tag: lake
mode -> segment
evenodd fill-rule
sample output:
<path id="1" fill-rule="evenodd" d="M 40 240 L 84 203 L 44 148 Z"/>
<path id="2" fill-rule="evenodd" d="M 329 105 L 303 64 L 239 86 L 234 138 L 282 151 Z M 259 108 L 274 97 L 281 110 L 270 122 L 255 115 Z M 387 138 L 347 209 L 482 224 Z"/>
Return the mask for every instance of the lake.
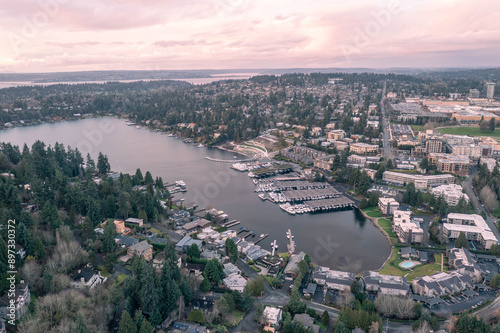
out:
<path id="1" fill-rule="evenodd" d="M 26 143 L 30 146 L 38 139 L 52 145 L 57 142 L 79 149 L 84 157 L 89 153 L 96 159 L 99 151 L 107 155 L 113 171 L 135 174 L 137 168 L 141 169 L 143 174 L 149 170 L 154 177 L 161 176 L 166 184 L 178 180 L 184 180 L 189 191 L 182 194 L 176 194 L 176 199 L 185 195 L 186 202 L 193 201 L 203 207 L 212 206 L 229 214 L 230 219 L 240 220 L 242 223 L 234 228 L 245 227 L 255 232 L 258 236 L 264 232 L 270 235 L 258 245 L 269 250 L 271 241 L 277 240 L 279 252 L 286 252 L 286 230 L 291 229 L 298 251 L 306 251 L 315 263 L 333 268 L 355 272 L 378 269 L 390 254 L 390 245 L 380 231 L 357 210 L 342 211 L 311 215 L 305 214 L 292 216 L 280 209 L 278 205 L 267 201 L 262 201 L 254 192 L 255 186 L 247 174 L 230 169 L 231 163 L 219 163 L 206 160 L 206 156 L 218 159 L 232 160 L 236 154 L 218 149 L 205 147 L 199 149 L 196 145 L 184 143 L 179 139 L 145 129 L 126 125 L 124 120 L 113 118 L 95 118 L 46 124 L 0 131 L 0 142 L 10 142 L 21 147 Z"/>

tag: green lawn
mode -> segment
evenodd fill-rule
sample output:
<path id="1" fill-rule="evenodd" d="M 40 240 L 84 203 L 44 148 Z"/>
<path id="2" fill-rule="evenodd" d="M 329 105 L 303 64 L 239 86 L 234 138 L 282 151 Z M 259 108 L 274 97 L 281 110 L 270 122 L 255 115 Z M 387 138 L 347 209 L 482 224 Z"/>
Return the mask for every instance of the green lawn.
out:
<path id="1" fill-rule="evenodd" d="M 382 218 L 378 220 L 378 224 L 384 229 L 388 228 L 391 229 L 392 225 L 390 219 L 384 218 Z"/>
<path id="2" fill-rule="evenodd" d="M 435 263 L 423 265 L 416 266 L 412 271 L 408 270 L 401 269 L 397 264 L 403 260 L 398 259 L 399 255 L 398 254 L 399 248 L 395 248 L 393 254 L 391 258 L 387 263 L 380 271 L 381 274 L 388 275 L 405 276 L 409 282 L 418 277 L 435 274 L 441 271 L 441 258 L 442 254 L 435 254 Z M 448 271 L 445 266 L 444 271 Z M 395 265 L 391 265 L 392 261 Z"/>
<path id="3" fill-rule="evenodd" d="M 126 279 L 127 275 L 125 274 L 121 274 L 117 276 L 116 281 L 117 284 L 120 284 Z"/>
<path id="4" fill-rule="evenodd" d="M 99 268 L 101 271 L 101 276 L 106 277 L 111 277 L 111 274 L 108 272 L 106 267 L 104 266 L 99 266 Z"/>
<path id="5" fill-rule="evenodd" d="M 423 131 L 424 129 L 424 125 L 410 125 L 414 132 L 417 131 Z"/>
<path id="6" fill-rule="evenodd" d="M 451 127 L 447 128 L 443 128 L 437 130 L 443 134 L 463 135 L 478 136 L 483 136 L 500 138 L 500 130 L 495 130 L 494 132 L 488 133 L 484 133 L 480 131 L 478 127 Z"/>
<path id="7" fill-rule="evenodd" d="M 373 211 L 369 211 L 371 212 L 366 212 L 366 215 L 373 218 L 380 218 L 382 216 L 381 212 Z"/>

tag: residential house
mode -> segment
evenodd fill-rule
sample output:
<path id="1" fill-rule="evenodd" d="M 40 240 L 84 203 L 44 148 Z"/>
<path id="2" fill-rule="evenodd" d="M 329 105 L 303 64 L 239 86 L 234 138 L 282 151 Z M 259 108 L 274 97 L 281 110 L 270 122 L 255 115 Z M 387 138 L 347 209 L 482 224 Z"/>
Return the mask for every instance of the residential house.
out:
<path id="1" fill-rule="evenodd" d="M 129 218 L 124 222 L 131 224 L 141 227 L 143 226 L 143 219 L 135 218 Z"/>
<path id="2" fill-rule="evenodd" d="M 314 322 L 314 318 L 313 318 L 309 315 L 305 313 L 301 313 L 303 314 L 296 314 L 293 319 L 295 321 L 301 322 L 305 327 L 307 331 L 308 330 L 312 328 L 313 333 L 319 333 L 320 328 L 319 325 L 315 325 Z"/>
<path id="3" fill-rule="evenodd" d="M 266 306 L 262 314 L 262 321 L 265 326 L 269 326 L 275 328 L 279 326 L 280 322 L 282 319 L 282 309 L 280 308 L 270 306 Z"/>
<path id="4" fill-rule="evenodd" d="M 101 276 L 100 271 L 95 270 L 87 266 L 78 271 L 78 274 L 71 283 L 71 286 L 77 288 L 86 288 L 93 289 L 98 285 L 105 282 L 107 278 Z"/>
<path id="5" fill-rule="evenodd" d="M 246 286 L 248 281 L 240 275 L 238 274 L 233 274 L 223 279 L 223 281 L 227 288 L 231 290 L 236 290 L 240 292 L 243 292 L 245 287 Z"/>
<path id="6" fill-rule="evenodd" d="M 231 263 L 225 263 L 227 264 L 223 264 L 223 270 L 226 276 L 230 276 L 234 274 L 240 274 L 241 272 L 238 268 L 238 267 Z"/>
<path id="7" fill-rule="evenodd" d="M 203 242 L 200 240 L 195 240 L 188 236 L 186 236 L 180 240 L 176 245 L 176 249 L 186 252 L 189 247 L 193 244 L 196 244 L 200 250 L 201 252 L 203 247 Z"/>
<path id="8" fill-rule="evenodd" d="M 152 260 L 153 248 L 147 241 L 143 241 L 131 246 L 127 251 L 127 255 L 131 257 L 137 256 L 142 257 L 146 260 L 148 261 Z"/>
<path id="9" fill-rule="evenodd" d="M 295 254 L 290 256 L 289 261 L 285 268 L 284 272 L 287 279 L 292 279 L 296 278 L 300 270 L 299 267 L 299 262 L 303 260 L 305 256 L 305 254 L 302 250 L 299 254 Z"/>
<path id="10" fill-rule="evenodd" d="M 208 332 L 207 328 L 198 324 L 189 322 L 177 321 L 179 322 L 175 322 L 172 326 L 171 332 L 176 333 L 180 333 L 184 332 L 191 333 L 206 333 Z"/>
<path id="11" fill-rule="evenodd" d="M 31 300 L 30 297 L 30 292 L 28 284 L 21 280 L 19 284 L 16 287 L 15 295 L 16 295 L 14 306 L 13 308 L 11 307 L 10 298 L 7 290 L 4 294 L 0 299 L 0 318 L 7 320 L 13 319 L 18 320 L 24 316 L 28 309 Z"/>

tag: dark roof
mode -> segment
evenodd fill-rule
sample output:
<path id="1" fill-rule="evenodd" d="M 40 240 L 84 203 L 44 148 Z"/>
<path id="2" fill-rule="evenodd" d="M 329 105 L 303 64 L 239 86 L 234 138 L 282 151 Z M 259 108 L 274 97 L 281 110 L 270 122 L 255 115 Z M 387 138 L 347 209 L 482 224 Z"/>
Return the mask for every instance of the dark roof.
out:
<path id="1" fill-rule="evenodd" d="M 84 277 L 84 281 L 87 282 L 95 275 L 99 273 L 89 267 L 84 267 L 75 278 L 75 280 L 80 281 L 82 277 L 83 279 Z"/>
<path id="2" fill-rule="evenodd" d="M 309 283 L 306 289 L 306 290 L 303 291 L 310 294 L 314 294 L 316 292 L 317 284 L 311 283 Z"/>
<path id="3" fill-rule="evenodd" d="M 127 247 L 131 246 L 138 243 L 139 242 L 136 238 L 120 235 L 117 237 L 119 241 L 118 241 L 120 246 L 123 245 L 124 245 Z"/>
<path id="4" fill-rule="evenodd" d="M 435 298 L 428 299 L 425 301 L 430 307 L 441 304 L 443 301 L 442 299 L 438 297 L 433 297 Z"/>
<path id="5" fill-rule="evenodd" d="M 465 296 L 470 297 L 478 295 L 478 293 L 474 291 L 469 289 L 470 290 L 465 290 L 463 293 Z"/>

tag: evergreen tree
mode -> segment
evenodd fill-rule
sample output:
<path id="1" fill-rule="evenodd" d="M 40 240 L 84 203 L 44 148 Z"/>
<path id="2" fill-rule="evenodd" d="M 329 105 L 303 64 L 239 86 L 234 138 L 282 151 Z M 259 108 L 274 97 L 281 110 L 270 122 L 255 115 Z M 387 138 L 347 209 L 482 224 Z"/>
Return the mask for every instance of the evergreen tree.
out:
<path id="1" fill-rule="evenodd" d="M 238 256 L 238 252 L 237 247 L 233 240 L 229 238 L 227 238 L 225 244 L 226 255 L 230 258 L 233 263 L 235 263 L 237 260 Z"/>
<path id="2" fill-rule="evenodd" d="M 224 276 L 223 269 L 221 265 L 218 260 L 214 258 L 213 260 L 208 261 L 205 267 L 204 274 L 204 276 L 208 278 L 210 282 L 214 283 L 218 283 L 223 277 Z"/>
<path id="3" fill-rule="evenodd" d="M 107 155 L 103 155 L 102 152 L 99 152 L 98 159 L 97 168 L 101 176 L 107 175 L 109 173 L 110 169 L 110 164 L 109 164 Z"/>
<path id="4" fill-rule="evenodd" d="M 469 248 L 469 243 L 466 237 L 464 232 L 460 232 L 459 236 L 458 237 L 455 241 L 455 247 L 460 248 Z"/>
<path id="5" fill-rule="evenodd" d="M 119 328 L 118 333 L 137 333 L 137 327 L 135 323 L 127 310 L 125 310 L 122 315 L 119 324 Z"/>
<path id="6" fill-rule="evenodd" d="M 153 327 L 147 320 L 145 320 L 140 327 L 139 333 L 152 333 L 154 332 L 154 328 Z"/>
<path id="7" fill-rule="evenodd" d="M 206 276 L 202 281 L 201 286 L 200 284 L 200 289 L 202 292 L 206 292 L 210 291 L 211 287 L 211 285 L 209 280 Z"/>
<path id="8" fill-rule="evenodd" d="M 117 249 L 117 245 L 115 241 L 116 235 L 117 235 L 116 231 L 116 227 L 113 220 L 108 220 L 105 225 L 102 239 L 103 245 L 103 251 L 106 252 L 113 252 Z"/>
<path id="9" fill-rule="evenodd" d="M 187 318 L 188 321 L 197 323 L 202 324 L 206 323 L 205 322 L 205 318 L 201 310 L 197 309 L 195 310 L 191 310 Z"/>

